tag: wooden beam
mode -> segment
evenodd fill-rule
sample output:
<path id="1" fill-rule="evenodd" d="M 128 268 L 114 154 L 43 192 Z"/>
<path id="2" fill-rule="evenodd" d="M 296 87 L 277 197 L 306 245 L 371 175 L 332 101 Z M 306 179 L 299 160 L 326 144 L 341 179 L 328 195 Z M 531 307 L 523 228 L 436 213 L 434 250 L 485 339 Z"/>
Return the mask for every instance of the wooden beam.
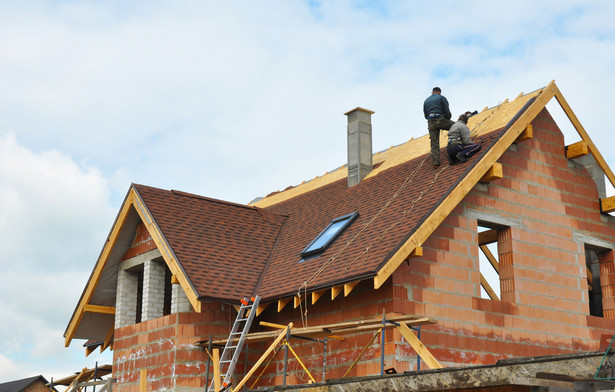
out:
<path id="1" fill-rule="evenodd" d="M 588 284 L 589 290 L 593 290 L 593 275 L 588 267 L 586 267 L 587 280 Z"/>
<path id="2" fill-rule="evenodd" d="M 515 99 L 515 100 L 523 96 L 524 94 L 522 91 Z"/>
<path id="3" fill-rule="evenodd" d="M 494 243 L 498 241 L 497 234 L 497 230 L 495 229 L 492 229 L 481 232 L 478 233 L 478 242 L 479 246 Z"/>
<path id="4" fill-rule="evenodd" d="M 575 159 L 586 155 L 590 152 L 587 144 L 584 140 L 571 144 L 565 147 L 565 155 L 567 159 Z"/>
<path id="5" fill-rule="evenodd" d="M 528 124 L 526 127 L 517 138 L 516 138 L 514 143 L 518 143 L 522 142 L 526 140 L 533 139 L 533 128 L 532 124 Z"/>
<path id="6" fill-rule="evenodd" d="M 102 345 L 101 346 L 101 353 L 110 346 L 114 335 L 115 326 L 113 325 L 112 324 L 108 332 Z"/>
<path id="7" fill-rule="evenodd" d="M 425 363 L 432 369 L 439 369 L 443 367 L 439 362 L 417 337 L 407 324 L 403 322 L 399 322 L 398 330 Z"/>
<path id="8" fill-rule="evenodd" d="M 114 315 L 115 313 L 115 307 L 109 306 L 105 306 L 89 304 L 87 304 L 83 307 L 85 312 L 96 313 L 109 314 Z"/>
<path id="9" fill-rule="evenodd" d="M 432 212 L 414 232 L 410 237 L 384 265 L 374 278 L 374 288 L 379 289 L 398 267 L 416 247 L 421 245 L 449 215 L 458 204 L 471 190 L 493 164 L 508 148 L 533 119 L 542 111 L 547 103 L 553 98 L 556 87 L 553 81 L 538 93 L 534 100 L 509 128 L 495 144 L 472 168 L 461 181 Z"/>
<path id="10" fill-rule="evenodd" d="M 311 301 L 312 305 L 315 304 L 322 295 L 327 292 L 327 289 L 323 289 L 325 290 L 316 291 L 311 293 L 312 299 L 311 297 Z"/>
<path id="11" fill-rule="evenodd" d="M 216 348 L 212 350 L 213 354 L 213 375 L 214 389 L 216 392 L 221 390 L 222 385 L 221 384 L 221 380 L 220 357 L 219 350 L 220 349 Z M 209 388 L 209 386 L 206 387 Z"/>
<path id="12" fill-rule="evenodd" d="M 501 164 L 497 162 L 495 162 L 480 179 L 479 182 L 484 183 L 488 183 L 493 181 L 499 179 L 503 178 L 503 169 Z"/>
<path id="13" fill-rule="evenodd" d="M 609 213 L 615 211 L 615 196 L 609 196 L 611 197 L 603 198 L 599 199 L 600 203 L 600 211 L 604 213 Z"/>
<path id="14" fill-rule="evenodd" d="M 265 321 L 261 321 L 260 320 L 259 325 L 263 326 L 270 327 L 278 329 L 282 329 L 286 328 L 286 325 L 279 324 L 267 322 Z"/>
<path id="15" fill-rule="evenodd" d="M 556 85 L 554 87 L 554 93 L 555 97 L 562 108 L 583 140 L 587 143 L 589 150 L 592 154 L 610 182 L 615 188 L 615 176 L 610 168 L 585 130 L 576 116 L 559 90 Z"/>
<path id="16" fill-rule="evenodd" d="M 408 257 L 409 258 L 423 257 L 423 248 L 419 246 L 412 251 L 410 253 Z"/>
<path id="17" fill-rule="evenodd" d="M 269 347 L 262 355 L 244 377 L 233 389 L 233 391 L 240 391 L 243 386 L 259 367 L 269 355 L 286 336 L 288 331 L 292 328 L 293 324 L 291 321 L 284 330 L 280 331 L 278 335 L 274 341 Z"/>
<path id="18" fill-rule="evenodd" d="M 301 303 L 301 298 L 299 296 L 295 296 L 294 298 L 293 296 L 294 308 L 297 308 Z"/>
<path id="19" fill-rule="evenodd" d="M 147 370 L 146 368 L 142 368 L 141 370 L 140 368 L 140 377 L 139 392 L 146 392 L 147 388 Z"/>
<path id="20" fill-rule="evenodd" d="M 333 286 L 335 287 L 331 287 L 331 300 L 334 300 L 342 291 L 344 287 L 342 286 Z"/>
<path id="21" fill-rule="evenodd" d="M 499 300 L 499 298 L 486 279 L 482 273 L 480 273 L 480 281 L 481 285 L 485 290 L 489 296 L 491 300 Z"/>
<path id="22" fill-rule="evenodd" d="M 356 287 L 359 282 L 360 281 L 357 281 L 345 284 L 344 285 L 344 297 L 348 296 L 351 291 Z"/>
<path id="23" fill-rule="evenodd" d="M 307 337 L 312 338 L 328 337 L 344 340 L 339 336 L 377 330 L 382 324 L 382 316 L 374 319 L 328 324 L 302 328 L 297 328 L 292 331 L 293 336 Z M 413 315 L 403 315 L 401 316 L 388 316 L 386 320 L 396 322 L 402 321 L 409 325 L 415 326 L 435 324 L 436 322 L 430 318 Z M 263 332 L 255 332 L 247 334 L 245 342 L 252 343 L 256 343 L 270 340 L 276 337 L 278 331 L 265 331 Z M 226 344 L 227 338 L 212 340 L 213 345 L 222 345 Z M 199 341 L 194 344 L 203 347 L 210 341 Z M 264 325 L 276 328 L 277 324 L 264 322 L 260 322 Z M 394 324 L 387 324 L 385 328 L 388 329 L 396 327 Z"/>
<path id="24" fill-rule="evenodd" d="M 279 312 L 289 303 L 292 298 L 284 298 L 286 299 L 282 299 L 278 300 L 278 304 L 277 311 Z"/>
<path id="25" fill-rule="evenodd" d="M 499 274 L 499 263 L 498 261 L 492 253 L 490 249 L 485 245 L 481 245 L 479 248 L 481 249 L 497 273 Z"/>
<path id="26" fill-rule="evenodd" d="M 172 274 L 171 280 L 171 284 L 179 284 L 179 280 L 178 280 L 177 276 L 173 275 Z"/>

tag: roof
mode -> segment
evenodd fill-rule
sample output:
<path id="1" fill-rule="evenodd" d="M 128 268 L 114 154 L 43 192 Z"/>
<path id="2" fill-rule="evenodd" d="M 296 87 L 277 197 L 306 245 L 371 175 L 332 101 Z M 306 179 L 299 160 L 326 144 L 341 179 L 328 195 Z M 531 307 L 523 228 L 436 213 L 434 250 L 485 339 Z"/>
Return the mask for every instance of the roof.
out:
<path id="1" fill-rule="evenodd" d="M 101 322 L 102 314 L 85 312 L 88 306 L 113 306 L 117 267 L 121 257 L 129 247 L 137 224 L 142 220 L 171 271 L 177 278 L 196 311 L 200 311 L 201 300 L 213 300 L 235 302 L 243 296 L 258 293 L 262 298 L 261 303 L 296 296 L 299 291 L 307 293 L 371 278 L 378 289 L 403 261 L 413 254 L 420 254 L 422 244 L 483 176 L 498 165 L 497 160 L 517 139 L 527 136 L 530 124 L 553 97 L 557 99 L 611 183 L 615 185 L 615 177 L 559 91 L 552 81 L 548 86 L 485 110 L 469 119 L 468 125 L 474 138 L 481 138 L 483 149 L 466 163 L 434 169 L 428 162 L 429 140 L 427 135 L 373 155 L 374 169 L 358 184 L 348 188 L 346 166 L 295 187 L 271 194 L 249 206 L 231 203 L 176 191 L 171 191 L 132 184 L 65 334 L 67 345 L 73 337 L 108 340 L 114 326 L 108 320 Z M 300 253 L 332 220 L 357 211 L 359 216 L 320 257 L 302 261 Z M 443 137 L 441 148 L 447 141 Z"/>
<path id="2" fill-rule="evenodd" d="M 48 384 L 48 381 L 41 375 L 31 377 L 22 379 L 8 382 L 0 384 L 0 392 L 20 392 L 26 389 L 35 382 L 40 380 L 44 385 Z"/>

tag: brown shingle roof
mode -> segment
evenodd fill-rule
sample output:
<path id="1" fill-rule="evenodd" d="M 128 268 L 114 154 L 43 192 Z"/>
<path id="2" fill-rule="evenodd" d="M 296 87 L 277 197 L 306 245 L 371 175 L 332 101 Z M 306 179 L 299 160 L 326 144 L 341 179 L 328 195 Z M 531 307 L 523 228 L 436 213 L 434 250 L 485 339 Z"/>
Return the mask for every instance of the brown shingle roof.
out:
<path id="1" fill-rule="evenodd" d="M 200 296 L 236 300 L 245 295 L 251 295 L 277 238 L 283 221 L 283 217 L 271 215 L 259 208 L 236 204 L 176 191 L 170 191 L 134 184 L 135 189 L 145 204 L 195 289 Z"/>

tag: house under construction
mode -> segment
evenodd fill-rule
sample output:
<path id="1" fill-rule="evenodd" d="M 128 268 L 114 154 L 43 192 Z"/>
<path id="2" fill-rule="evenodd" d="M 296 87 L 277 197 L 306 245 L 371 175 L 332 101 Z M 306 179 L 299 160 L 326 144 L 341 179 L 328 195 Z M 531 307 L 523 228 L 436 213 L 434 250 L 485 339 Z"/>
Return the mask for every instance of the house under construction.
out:
<path id="1" fill-rule="evenodd" d="M 86 351 L 113 349 L 114 391 L 126 392 L 163 390 L 184 391 L 314 385 L 310 388 L 362 388 L 363 382 L 384 382 L 365 388 L 385 390 L 459 390 L 481 386 L 490 390 L 538 390 L 549 383 L 574 385 L 604 365 L 604 351 L 615 331 L 615 219 L 607 213 L 615 210 L 615 197 L 606 197 L 605 178 L 615 186 L 615 176 L 553 81 L 545 87 L 481 111 L 467 121 L 473 138 L 482 144 L 482 150 L 467 162 L 435 168 L 430 164 L 428 135 L 374 154 L 371 145 L 373 112 L 360 107 L 348 112 L 348 164 L 311 180 L 244 205 L 136 184 L 131 185 L 66 330 L 66 346 L 76 339 L 96 341 Z M 555 98 L 578 133 L 578 141 L 568 145 L 545 105 Z M 534 384 L 503 376 L 488 382 L 488 375 L 505 368 L 514 375 L 532 367 Z M 547 362 L 562 365 L 548 369 L 531 366 Z M 418 376 L 437 380 L 412 385 Z M 443 136 L 441 154 L 447 154 Z"/>

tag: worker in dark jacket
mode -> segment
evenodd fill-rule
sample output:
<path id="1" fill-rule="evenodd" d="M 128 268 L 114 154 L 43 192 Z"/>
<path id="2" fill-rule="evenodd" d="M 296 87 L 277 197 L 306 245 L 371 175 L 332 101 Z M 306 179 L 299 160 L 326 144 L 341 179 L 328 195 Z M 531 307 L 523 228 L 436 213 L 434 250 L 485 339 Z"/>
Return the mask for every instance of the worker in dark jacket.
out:
<path id="1" fill-rule="evenodd" d="M 470 131 L 467 125 L 468 117 L 467 113 L 459 116 L 458 121 L 453 124 L 450 128 L 448 135 L 447 153 L 450 165 L 452 165 L 458 162 L 466 162 L 470 157 L 478 152 L 481 148 L 480 144 L 473 143 L 470 137 Z"/>
<path id="2" fill-rule="evenodd" d="M 441 89 L 438 87 L 434 87 L 431 94 L 424 102 L 424 115 L 427 120 L 431 146 L 430 153 L 433 166 L 437 168 L 440 164 L 440 145 L 440 129 L 448 130 L 455 123 L 449 119 L 451 119 L 451 113 L 449 109 L 449 105 L 447 99 L 441 95 Z"/>

